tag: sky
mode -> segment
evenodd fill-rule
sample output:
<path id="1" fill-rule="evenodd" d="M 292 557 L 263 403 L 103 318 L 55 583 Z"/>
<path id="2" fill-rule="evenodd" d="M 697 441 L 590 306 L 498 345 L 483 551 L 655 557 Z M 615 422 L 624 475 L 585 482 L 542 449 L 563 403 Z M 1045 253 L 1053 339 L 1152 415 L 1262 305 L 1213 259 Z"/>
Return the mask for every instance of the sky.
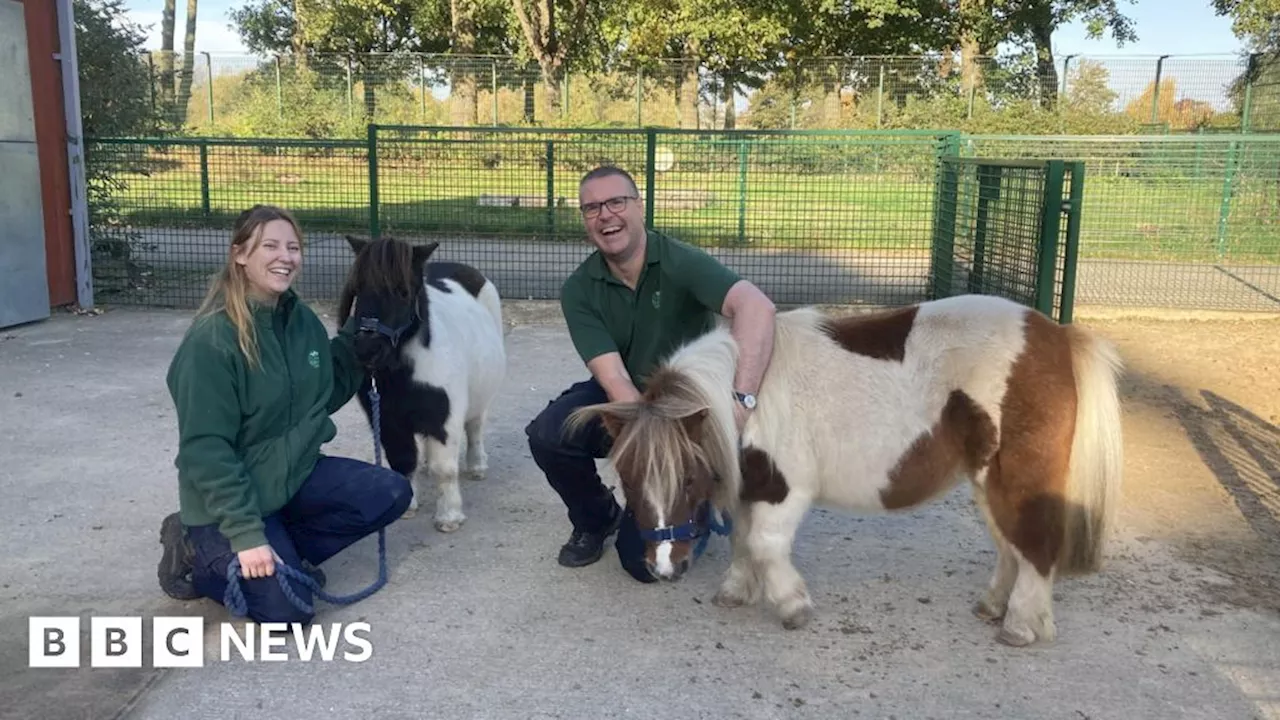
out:
<path id="1" fill-rule="evenodd" d="M 1118 0 L 1123 12 L 1135 21 L 1138 40 L 1119 49 L 1110 37 L 1094 40 L 1087 39 L 1083 25 L 1077 22 L 1059 29 L 1054 38 L 1055 55 L 1084 54 L 1099 56 L 1135 56 L 1230 54 L 1240 51 L 1242 44 L 1232 35 L 1230 18 L 1216 17 L 1207 0 Z M 234 31 L 229 28 L 226 11 L 242 4 L 243 0 L 202 0 L 198 12 L 196 50 L 214 53 L 240 53 L 245 51 Z M 147 49 L 159 49 L 159 30 L 163 0 L 126 0 L 125 4 L 135 22 L 149 29 Z M 185 21 L 185 2 L 179 0 L 176 21 L 176 42 L 180 47 Z"/>

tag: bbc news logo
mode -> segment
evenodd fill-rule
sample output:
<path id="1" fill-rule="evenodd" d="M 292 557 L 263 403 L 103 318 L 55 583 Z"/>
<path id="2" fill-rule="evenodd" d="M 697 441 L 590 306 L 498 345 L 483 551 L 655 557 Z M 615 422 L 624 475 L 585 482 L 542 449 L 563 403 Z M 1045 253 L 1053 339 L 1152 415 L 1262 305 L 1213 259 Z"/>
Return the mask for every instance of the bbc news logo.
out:
<path id="1" fill-rule="evenodd" d="M 245 661 L 281 662 L 293 659 L 284 649 L 290 638 L 294 640 L 299 660 L 305 662 L 342 660 L 348 662 L 365 662 L 372 656 L 373 648 L 368 636 L 369 623 L 357 622 L 348 624 L 312 625 L 305 628 L 297 623 L 246 623 L 239 627 L 232 623 L 220 623 L 219 659 L 229 663 L 235 654 Z M 89 666 L 95 668 L 139 668 L 143 666 L 143 617 L 90 617 L 89 648 Z M 81 618 L 77 616 L 37 616 L 29 618 L 29 668 L 76 668 L 81 666 Z M 163 668 L 200 667 L 205 664 L 204 617 L 153 617 L 151 624 L 151 667 Z"/>

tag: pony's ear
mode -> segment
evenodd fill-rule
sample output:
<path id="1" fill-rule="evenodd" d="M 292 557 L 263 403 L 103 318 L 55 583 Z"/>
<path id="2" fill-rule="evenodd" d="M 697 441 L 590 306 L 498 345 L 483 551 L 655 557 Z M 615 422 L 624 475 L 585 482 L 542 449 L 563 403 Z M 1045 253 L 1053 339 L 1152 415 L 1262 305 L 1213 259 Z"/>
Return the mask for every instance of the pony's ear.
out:
<path id="1" fill-rule="evenodd" d="M 701 408 L 691 414 L 681 418 L 681 422 L 690 440 L 696 444 L 701 443 L 703 436 L 704 426 L 709 414 L 709 408 Z"/>
<path id="2" fill-rule="evenodd" d="M 629 418 L 625 418 L 622 414 L 616 412 L 611 409 L 605 409 L 600 412 L 599 416 L 602 424 L 606 431 L 612 439 L 616 440 L 627 423 Z"/>
<path id="3" fill-rule="evenodd" d="M 412 258 L 413 268 L 416 273 L 420 273 L 428 258 L 432 255 L 439 245 L 438 241 L 432 241 L 421 245 L 414 245 L 412 252 Z"/>
<path id="4" fill-rule="evenodd" d="M 629 421 L 633 419 L 638 407 L 636 403 L 624 402 L 607 402 L 581 407 L 570 413 L 563 426 L 563 431 L 566 435 L 575 432 L 597 417 L 606 431 L 612 439 L 616 440 L 621 431 Z"/>
<path id="5" fill-rule="evenodd" d="M 345 238 L 348 244 L 354 253 L 358 255 L 369 243 L 369 241 L 349 235 L 345 235 Z"/>

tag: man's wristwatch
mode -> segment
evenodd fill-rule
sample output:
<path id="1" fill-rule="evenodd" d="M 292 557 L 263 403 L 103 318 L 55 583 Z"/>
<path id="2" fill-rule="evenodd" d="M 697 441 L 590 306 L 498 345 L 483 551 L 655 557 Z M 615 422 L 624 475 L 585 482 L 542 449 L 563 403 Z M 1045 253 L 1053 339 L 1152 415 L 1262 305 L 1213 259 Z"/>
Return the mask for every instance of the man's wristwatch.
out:
<path id="1" fill-rule="evenodd" d="M 734 396 L 736 400 L 746 408 L 752 410 L 756 408 L 757 402 L 756 396 L 753 394 L 734 391 Z"/>

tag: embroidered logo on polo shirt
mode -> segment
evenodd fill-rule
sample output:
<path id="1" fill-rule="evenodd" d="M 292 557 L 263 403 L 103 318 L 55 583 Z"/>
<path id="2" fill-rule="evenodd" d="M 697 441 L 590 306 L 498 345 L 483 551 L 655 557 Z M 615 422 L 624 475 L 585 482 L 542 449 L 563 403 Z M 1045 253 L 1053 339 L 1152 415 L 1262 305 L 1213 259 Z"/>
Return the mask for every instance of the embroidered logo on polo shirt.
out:
<path id="1" fill-rule="evenodd" d="M 318 351 L 312 350 L 308 355 L 308 361 L 310 365 L 314 368 L 320 368 L 320 357 Z"/>
<path id="2" fill-rule="evenodd" d="M 652 297 L 652 304 L 655 309 L 660 308 L 660 304 L 661 300 L 660 295 L 660 291 L 655 291 Z"/>

